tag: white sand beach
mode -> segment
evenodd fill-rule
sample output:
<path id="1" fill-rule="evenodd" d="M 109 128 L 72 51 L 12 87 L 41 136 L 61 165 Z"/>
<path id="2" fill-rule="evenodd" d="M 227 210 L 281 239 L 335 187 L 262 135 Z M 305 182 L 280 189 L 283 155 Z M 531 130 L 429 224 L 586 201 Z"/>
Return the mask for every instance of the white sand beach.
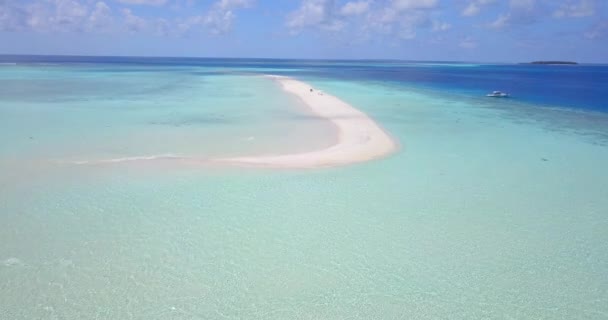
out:
<path id="1" fill-rule="evenodd" d="M 108 164 L 150 162 L 173 162 L 177 161 L 186 164 L 252 167 L 283 168 L 316 168 L 338 166 L 368 161 L 386 156 L 397 150 L 399 144 L 376 123 L 364 113 L 336 97 L 316 89 L 306 83 L 287 77 L 282 76 L 266 75 L 265 77 L 277 82 L 287 93 L 292 94 L 301 99 L 314 115 L 332 122 L 336 129 L 336 137 L 332 137 L 336 143 L 322 149 L 305 152 L 286 154 L 273 154 L 231 157 L 232 158 L 206 158 L 169 154 L 142 156 L 133 156 L 100 160 L 69 161 L 70 163 L 82 165 L 93 164 Z"/>
<path id="2" fill-rule="evenodd" d="M 267 76 L 280 84 L 285 91 L 298 97 L 308 106 L 313 113 L 332 122 L 336 126 L 338 136 L 337 143 L 329 147 L 304 153 L 238 157 L 232 158 L 220 159 L 216 161 L 243 165 L 288 168 L 311 168 L 336 166 L 368 161 L 386 156 L 397 150 L 398 146 L 397 142 L 391 137 L 376 123 L 364 113 L 336 97 L 315 89 L 306 83 L 288 77 L 276 76 Z"/>

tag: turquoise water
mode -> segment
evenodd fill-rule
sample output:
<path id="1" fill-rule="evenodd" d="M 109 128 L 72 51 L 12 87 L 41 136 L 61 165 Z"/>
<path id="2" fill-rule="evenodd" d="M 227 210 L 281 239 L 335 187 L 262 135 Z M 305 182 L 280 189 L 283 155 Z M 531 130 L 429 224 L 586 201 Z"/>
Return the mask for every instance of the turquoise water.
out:
<path id="1" fill-rule="evenodd" d="M 0 319 L 572 319 L 605 319 L 608 315 L 608 158 L 606 115 L 513 101 L 491 100 L 375 80 L 334 78 L 304 72 L 299 78 L 354 105 L 376 119 L 402 145 L 400 151 L 389 158 L 352 166 L 315 170 L 281 170 L 210 167 L 167 162 L 107 165 L 74 165 L 64 161 L 172 154 L 206 157 L 317 149 L 332 144 L 333 127 L 307 113 L 306 109 L 267 79 L 230 67 L 87 66 L 2 66 L 0 70 L 0 230 Z"/>
<path id="2" fill-rule="evenodd" d="M 185 69 L 130 69 L 108 70 L 104 67 L 92 68 L 66 68 L 6 67 L 0 78 L 3 82 L 4 117 L 0 121 L 6 132 L 0 140 L 3 152 L 13 155 L 17 152 L 29 153 L 30 157 L 91 158 L 169 154 L 214 156 L 253 151 L 270 151 L 277 146 L 268 146 L 270 140 L 288 149 L 304 149 L 319 146 L 305 145 L 319 139 L 301 139 L 330 131 L 329 125 L 317 120 L 318 130 L 303 130 L 299 122 L 293 119 L 306 113 L 306 109 L 291 97 L 276 94 L 278 90 L 271 81 L 254 81 L 259 75 L 225 75 L 221 77 L 203 76 L 209 70 Z M 303 146 L 297 147 L 285 137 L 277 137 L 276 132 L 287 132 Z"/>

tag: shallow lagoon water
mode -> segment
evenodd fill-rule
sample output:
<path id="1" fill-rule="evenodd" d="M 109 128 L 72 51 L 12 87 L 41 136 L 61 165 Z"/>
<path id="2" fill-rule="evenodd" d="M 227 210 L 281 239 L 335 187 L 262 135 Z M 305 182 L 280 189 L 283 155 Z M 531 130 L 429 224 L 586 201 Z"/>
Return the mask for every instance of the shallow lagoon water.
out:
<path id="1" fill-rule="evenodd" d="M 32 157 L 90 158 L 168 154 L 212 156 L 239 154 L 243 152 L 271 152 L 278 148 L 293 151 L 320 147 L 332 142 L 324 142 L 318 137 L 330 134 L 332 129 L 327 123 L 309 117 L 307 122 L 295 120 L 309 115 L 306 107 L 294 98 L 283 94 L 273 82 L 251 74 L 246 75 L 223 73 L 206 75 L 203 68 L 185 69 L 165 68 L 91 67 L 49 68 L 25 67 L 3 74 L 4 117 L 1 121 L 6 133 L 0 140 L 6 153 L 30 152 Z"/>
<path id="2" fill-rule="evenodd" d="M 182 71 L 159 74 L 142 72 L 131 75 L 140 78 L 149 93 L 127 93 L 112 95 L 106 89 L 91 93 L 91 103 L 66 103 L 72 110 L 37 97 L 2 98 L 2 152 L 0 190 L 0 316 L 11 319 L 408 319 L 464 318 L 469 319 L 605 319 L 608 311 L 608 178 L 604 114 L 593 114 L 593 124 L 580 120 L 582 111 L 552 109 L 518 102 L 486 100 L 383 82 L 301 75 L 301 79 L 348 102 L 368 113 L 400 141 L 401 150 L 389 158 L 357 165 L 319 170 L 268 170 L 148 164 L 81 166 L 47 164 L 43 159 L 119 156 L 158 153 L 222 154 L 232 152 L 290 151 L 298 147 L 281 140 L 294 121 L 303 129 L 292 137 L 311 149 L 327 144 L 324 124 L 312 121 L 298 105 L 259 77 L 227 75 L 206 76 L 198 82 L 187 77 L 188 86 L 160 92 L 155 84 L 183 76 Z M 192 113 L 238 115 L 245 120 L 212 125 L 204 121 L 178 126 L 149 123 L 167 121 Z M 266 142 L 244 148 L 236 138 L 251 135 L 266 134 Z M 38 146 L 23 147 L 32 127 L 46 140 Z M 126 138 L 141 131 L 158 134 L 155 139 Z M 173 145 L 176 136 L 191 133 L 198 138 Z M 100 142 L 70 149 L 79 143 L 74 137 Z M 117 97 L 123 107 L 109 108 L 111 97 Z M 131 81 L 111 73 L 109 81 Z M 117 129 L 102 130 L 105 119 Z M 110 152 L 98 146 L 123 146 Z M 276 104 L 264 103 L 271 95 Z M 199 108 L 188 101 L 200 101 Z"/>

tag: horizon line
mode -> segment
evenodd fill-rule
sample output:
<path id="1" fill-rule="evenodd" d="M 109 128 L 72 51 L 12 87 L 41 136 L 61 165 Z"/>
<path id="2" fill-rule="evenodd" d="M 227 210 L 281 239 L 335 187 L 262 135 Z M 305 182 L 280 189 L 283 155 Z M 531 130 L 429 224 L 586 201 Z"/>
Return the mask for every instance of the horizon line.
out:
<path id="1" fill-rule="evenodd" d="M 347 58 L 342 59 L 340 58 L 279 58 L 265 57 L 240 57 L 228 56 L 224 57 L 214 56 L 156 56 L 152 55 L 148 56 L 130 55 L 100 55 L 78 54 L 26 54 L 0 53 L 0 57 L 62 57 L 85 58 L 129 58 L 152 59 L 220 59 L 243 60 L 281 60 L 288 61 L 292 60 L 311 61 L 370 61 L 393 62 L 427 62 L 442 63 L 497 64 L 528 64 L 535 61 L 572 61 L 565 59 L 561 60 L 557 59 L 553 59 L 535 60 L 523 62 L 475 61 L 457 60 L 414 60 L 402 59 L 380 58 L 363 58 L 359 59 Z M 574 61 L 579 64 L 590 65 L 604 65 L 608 63 L 596 62 L 582 62 Z"/>

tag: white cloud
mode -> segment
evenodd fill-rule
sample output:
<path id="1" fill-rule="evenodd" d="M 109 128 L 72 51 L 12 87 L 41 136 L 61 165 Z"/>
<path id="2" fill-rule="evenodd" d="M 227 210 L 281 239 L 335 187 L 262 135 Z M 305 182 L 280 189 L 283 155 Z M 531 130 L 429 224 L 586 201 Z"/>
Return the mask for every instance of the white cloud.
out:
<path id="1" fill-rule="evenodd" d="M 445 31 L 451 29 L 451 24 L 445 22 L 441 22 L 436 20 L 433 20 L 432 23 L 432 31 L 436 31 L 434 32 L 441 31 Z"/>
<path id="2" fill-rule="evenodd" d="M 554 10 L 553 16 L 558 18 L 567 17 L 573 17 L 575 18 L 591 16 L 595 14 L 595 1 L 591 0 L 581 0 L 577 2 L 573 1 L 566 3 L 561 4 L 559 8 L 555 12 Z"/>
<path id="3" fill-rule="evenodd" d="M 474 1 L 474 2 L 469 3 L 466 8 L 462 11 L 462 15 L 465 16 L 474 16 L 480 13 L 480 8 L 477 2 Z"/>
<path id="4" fill-rule="evenodd" d="M 171 26 L 171 22 L 166 19 L 162 18 L 158 18 L 154 23 L 154 31 L 156 35 L 161 36 L 170 36 L 174 33 Z"/>
<path id="5" fill-rule="evenodd" d="M 297 34 L 305 29 L 313 29 L 334 32 L 340 31 L 351 34 L 352 41 L 356 42 L 374 33 L 378 33 L 400 39 L 412 39 L 416 37 L 420 28 L 425 28 L 434 31 L 444 31 L 449 29 L 451 25 L 431 17 L 438 6 L 438 0 L 389 0 L 385 2 L 368 0 L 354 0 L 348 1 L 339 6 L 335 0 L 302 0 L 296 10 L 287 15 L 285 24 L 292 34 Z"/>
<path id="6" fill-rule="evenodd" d="M 157 19 L 154 24 L 156 33 L 160 35 L 176 35 L 180 36 L 195 30 L 202 30 L 214 35 L 220 35 L 230 32 L 236 18 L 236 10 L 249 8 L 253 6 L 255 2 L 254 0 L 220 0 L 212 4 L 211 8 L 205 13 L 177 19 L 171 21 L 164 19 Z"/>
<path id="7" fill-rule="evenodd" d="M 84 5 L 76 1 L 68 0 L 55 0 L 56 5 L 55 16 L 50 16 L 51 23 L 56 25 L 67 26 L 67 28 L 78 28 L 87 19 L 88 15 L 88 8 Z"/>
<path id="8" fill-rule="evenodd" d="M 231 30 L 233 22 L 235 18 L 234 13 L 230 10 L 213 10 L 203 17 L 201 21 L 203 25 L 207 28 L 210 33 L 218 35 L 220 34 L 224 34 Z"/>
<path id="9" fill-rule="evenodd" d="M 464 16 L 475 16 L 479 14 L 481 10 L 482 7 L 495 2 L 495 0 L 473 0 L 469 2 L 469 3 L 461 13 Z"/>
<path id="10" fill-rule="evenodd" d="M 113 19 L 112 12 L 109 6 L 104 2 L 100 2 L 102 1 L 96 3 L 94 8 L 88 18 L 87 31 L 97 31 L 102 32 L 110 28 L 113 23 Z"/>
<path id="11" fill-rule="evenodd" d="M 25 10 L 26 14 L 23 18 L 26 29 L 43 32 L 55 32 L 59 31 L 68 32 L 79 32 L 85 30 L 90 10 L 87 6 L 77 1 L 69 0 L 52 0 L 43 2 L 36 2 L 24 5 L 20 10 Z"/>
<path id="12" fill-rule="evenodd" d="M 420 29 L 429 29 L 433 31 L 443 31 L 447 30 L 452 26 L 447 23 L 439 22 L 436 18 L 432 18 L 436 12 L 434 9 L 438 7 L 438 1 L 434 0 L 392 0 L 388 6 L 381 6 L 371 12 L 367 16 L 365 24 L 365 29 L 373 32 L 377 32 L 387 35 L 393 35 L 399 39 L 407 40 L 415 38 Z"/>
<path id="13" fill-rule="evenodd" d="M 248 8 L 252 6 L 254 2 L 254 0 L 221 0 L 215 4 L 216 7 L 222 10 L 230 10 L 242 8 Z"/>
<path id="14" fill-rule="evenodd" d="M 41 32 L 78 32 L 86 30 L 89 19 L 90 9 L 85 5 L 79 2 L 71 0 L 52 0 L 43 2 L 36 2 L 24 5 L 18 9 L 23 10 L 26 14 L 20 18 L 25 20 L 21 23 L 25 29 Z"/>
<path id="15" fill-rule="evenodd" d="M 333 11 L 334 1 L 332 0 L 303 0 L 299 8 L 294 12 L 288 15 L 286 25 L 293 31 L 299 31 L 304 28 L 309 27 L 319 27 L 323 28 L 323 26 L 328 25 L 341 24 L 334 21 Z"/>
<path id="16" fill-rule="evenodd" d="M 130 9 L 123 9 L 122 12 L 123 15 L 126 28 L 129 32 L 138 32 L 143 31 L 147 28 L 148 24 L 148 23 L 145 19 L 134 14 L 133 13 Z"/>
<path id="17" fill-rule="evenodd" d="M 236 17 L 234 11 L 238 9 L 250 8 L 254 2 L 253 0 L 220 0 L 214 4 L 209 12 L 201 17 L 198 21 L 207 28 L 208 31 L 213 34 L 224 34 L 230 31 Z"/>
<path id="18" fill-rule="evenodd" d="M 361 15 L 369 11 L 370 5 L 370 1 L 350 1 L 345 4 L 340 10 L 340 14 L 347 16 Z"/>
<path id="19" fill-rule="evenodd" d="M 124 4 L 133 5 L 151 5 L 158 6 L 163 5 L 167 3 L 167 0 L 119 0 L 117 1 Z"/>
<path id="20" fill-rule="evenodd" d="M 24 24 L 26 29 L 30 29 L 36 31 L 52 31 L 49 25 L 49 19 L 51 15 L 50 10 L 47 6 L 39 3 L 34 3 L 24 8 L 26 13 L 24 17 Z"/>
<path id="21" fill-rule="evenodd" d="M 435 8 L 438 4 L 438 0 L 392 0 L 391 6 L 396 9 L 399 10 L 425 9 L 431 9 Z"/>
<path id="22" fill-rule="evenodd" d="M 156 32 L 162 35 L 170 35 L 174 34 L 180 36 L 181 36 L 191 31 L 191 30 L 204 25 L 203 21 L 205 17 L 200 15 L 198 16 L 193 16 L 185 18 L 174 20 L 176 21 L 170 21 L 163 19 L 158 20 L 156 24 Z"/>
<path id="23" fill-rule="evenodd" d="M 509 25 L 510 25 L 511 19 L 511 14 L 510 13 L 506 14 L 502 14 L 495 20 L 488 25 L 493 28 L 499 28 L 497 29 L 503 28 Z"/>
<path id="24" fill-rule="evenodd" d="M 14 4 L 10 1 L 7 1 L 0 3 L 0 31 L 18 31 L 23 29 L 27 27 L 26 22 L 28 16 L 28 12 L 23 8 Z"/>
<path id="25" fill-rule="evenodd" d="M 39 0 L 31 2 L 25 2 L 14 0 L 0 0 L 0 31 L 69 32 L 80 32 L 101 33 L 109 31 L 127 31 L 133 33 L 147 32 L 165 36 L 169 35 L 178 36 L 196 29 L 213 34 L 222 34 L 230 31 L 236 18 L 236 10 L 252 7 L 256 0 L 218 0 L 212 4 L 208 10 L 200 14 L 177 18 L 161 18 L 140 15 L 135 8 L 123 8 L 114 12 L 107 2 L 91 0 Z M 161 5 L 172 2 L 168 0 L 121 0 L 122 3 L 134 4 Z"/>
<path id="26" fill-rule="evenodd" d="M 15 31 L 56 32 L 102 32 L 107 30 L 107 27 L 111 25 L 112 20 L 111 10 L 107 4 L 102 1 L 94 2 L 90 1 L 84 2 L 72 0 L 48 0 L 29 3 L 25 3 L 16 1 L 4 1 L 0 2 L 0 30 Z"/>
<path id="27" fill-rule="evenodd" d="M 446 23 L 433 22 L 430 18 L 430 11 L 438 6 L 438 0 L 389 0 L 385 2 L 366 0 L 349 1 L 338 7 L 335 0 L 302 0 L 299 7 L 287 16 L 286 25 L 292 33 L 296 34 L 307 28 L 317 29 L 334 32 L 348 30 L 358 34 L 376 32 L 391 34 L 400 39 L 411 39 L 416 37 L 418 27 L 426 27 L 437 31 L 448 30 L 450 25 Z"/>
<path id="28" fill-rule="evenodd" d="M 537 22 L 542 17 L 546 15 L 545 10 L 539 6 L 537 0 L 510 0 L 509 5 L 509 12 L 501 14 L 494 21 L 489 24 L 489 27 L 498 29 L 516 25 L 528 25 Z"/>

